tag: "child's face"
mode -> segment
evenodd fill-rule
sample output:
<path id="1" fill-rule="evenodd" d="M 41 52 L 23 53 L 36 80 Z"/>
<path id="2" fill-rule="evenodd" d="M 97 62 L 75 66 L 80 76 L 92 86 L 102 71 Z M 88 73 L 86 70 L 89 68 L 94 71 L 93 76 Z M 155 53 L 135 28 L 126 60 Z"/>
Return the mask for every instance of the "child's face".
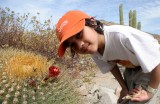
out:
<path id="1" fill-rule="evenodd" d="M 98 48 L 98 35 L 96 31 L 92 28 L 87 26 L 85 26 L 82 31 L 77 34 L 73 36 L 67 40 L 66 41 L 69 45 L 76 53 L 85 54 L 92 54 L 96 52 L 97 52 Z"/>

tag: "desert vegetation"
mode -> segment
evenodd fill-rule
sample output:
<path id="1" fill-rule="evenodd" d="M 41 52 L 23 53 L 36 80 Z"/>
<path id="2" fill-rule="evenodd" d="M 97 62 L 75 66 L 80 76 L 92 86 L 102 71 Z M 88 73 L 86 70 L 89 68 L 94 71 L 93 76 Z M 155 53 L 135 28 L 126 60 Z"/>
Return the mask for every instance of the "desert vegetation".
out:
<path id="1" fill-rule="evenodd" d="M 0 7 L 0 55 L 1 53 L 0 60 L 0 103 L 7 104 L 30 104 L 35 103 L 42 104 L 46 103 L 47 104 L 76 104 L 80 103 L 79 96 L 72 83 L 74 79 L 78 77 L 79 71 L 84 70 L 91 70 L 94 66 L 90 57 L 86 56 L 71 58 L 69 50 L 67 50 L 67 53 L 63 59 L 63 60 L 58 57 L 57 52 L 58 45 L 58 41 L 55 34 L 54 27 L 52 23 L 52 17 L 43 23 L 41 23 L 38 17 L 39 13 L 35 16 L 31 17 L 29 13 L 22 15 L 16 13 L 8 8 L 4 8 Z M 56 76 L 50 76 L 51 74 L 49 68 L 53 66 L 58 70 L 60 74 Z M 85 57 L 83 59 L 80 57 Z"/>

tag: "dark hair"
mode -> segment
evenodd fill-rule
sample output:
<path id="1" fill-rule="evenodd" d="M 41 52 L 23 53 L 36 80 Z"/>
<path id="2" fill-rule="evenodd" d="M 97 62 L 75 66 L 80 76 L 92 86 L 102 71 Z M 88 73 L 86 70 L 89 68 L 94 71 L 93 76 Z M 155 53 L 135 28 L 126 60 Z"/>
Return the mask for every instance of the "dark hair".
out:
<path id="1" fill-rule="evenodd" d="M 86 19 L 85 20 L 85 26 L 90 26 L 88 27 L 94 28 L 94 30 L 100 34 L 103 34 L 103 24 L 98 20 L 93 19 L 95 18 L 88 18 Z"/>
<path id="2" fill-rule="evenodd" d="M 92 28 L 98 33 L 102 35 L 104 34 L 103 27 L 103 22 L 102 24 L 99 20 L 95 20 L 94 18 L 89 18 L 85 19 L 85 26 L 88 26 Z M 72 58 L 73 58 L 77 55 L 75 51 L 71 48 L 70 49 Z"/>

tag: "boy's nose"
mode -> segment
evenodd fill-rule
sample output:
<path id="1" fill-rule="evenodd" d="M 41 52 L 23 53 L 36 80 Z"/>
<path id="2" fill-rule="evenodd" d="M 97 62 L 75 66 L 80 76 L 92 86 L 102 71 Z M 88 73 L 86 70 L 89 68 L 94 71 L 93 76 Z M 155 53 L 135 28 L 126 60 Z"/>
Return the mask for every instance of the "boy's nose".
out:
<path id="1" fill-rule="evenodd" d="M 77 42 L 77 46 L 79 47 L 76 47 L 80 50 L 83 48 L 84 42 L 80 40 L 78 41 Z"/>

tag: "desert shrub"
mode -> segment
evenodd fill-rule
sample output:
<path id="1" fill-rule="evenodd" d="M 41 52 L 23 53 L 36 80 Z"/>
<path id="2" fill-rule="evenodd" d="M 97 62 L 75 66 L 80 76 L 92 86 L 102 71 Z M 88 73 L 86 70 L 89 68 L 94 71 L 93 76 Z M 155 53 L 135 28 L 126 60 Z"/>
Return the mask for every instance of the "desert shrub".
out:
<path id="1" fill-rule="evenodd" d="M 51 23 L 51 19 L 46 20 L 44 23 L 41 23 L 39 19 L 36 17 L 40 14 L 38 13 L 37 12 L 37 16 L 33 16 L 34 17 L 29 16 L 29 13 L 27 14 L 22 15 L 22 16 L 17 13 L 17 14 L 13 11 L 12 11 L 8 8 L 3 9 L 5 8 L 0 7 L 0 29 L 0 47 L 10 47 L 10 46 L 22 49 L 34 51 L 40 53 L 40 54 L 48 56 L 50 59 L 58 55 L 56 55 L 57 39 L 55 38 L 54 29 L 54 28 Z"/>
<path id="2" fill-rule="evenodd" d="M 17 42 L 18 44 L 21 40 L 22 35 L 24 28 L 22 25 L 22 24 L 19 17 L 16 18 L 16 13 L 15 15 L 14 11 L 10 11 L 10 9 L 8 8 L 2 9 L 4 8 L 0 8 L 0 15 L 1 13 L 0 18 L 0 46 L 7 45 L 5 44 L 10 45 L 17 45 Z"/>
<path id="3" fill-rule="evenodd" d="M 38 18 L 39 14 L 38 12 L 36 16 L 31 17 L 30 18 L 29 13 L 22 16 L 19 15 L 12 11 L 8 8 L 2 9 L 4 8 L 0 8 L 0 11 L 3 15 L 0 17 L 3 18 L 0 23 L 1 23 L 0 28 L 1 26 L 0 31 L 2 31 L 0 34 L 1 38 L 0 46 L 4 48 L 5 47 L 11 47 L 9 46 L 15 47 L 21 49 L 32 51 L 35 53 L 40 54 L 47 57 L 48 60 L 53 59 L 55 59 L 57 63 L 66 64 L 67 64 L 67 68 L 74 67 L 72 68 L 79 69 L 84 69 L 82 70 L 88 69 L 92 69 L 93 63 L 91 59 L 91 58 L 84 56 L 76 58 L 72 59 L 71 59 L 69 50 L 66 52 L 65 57 L 62 58 L 64 59 L 60 59 L 57 54 L 57 50 L 59 42 L 58 41 L 55 34 L 54 26 L 52 23 L 52 18 L 47 20 L 43 23 L 40 22 Z M 10 37 L 11 33 L 15 38 L 16 36 L 16 39 L 10 38 L 11 36 Z M 7 39 L 3 39 L 6 38 L 7 36 Z M 10 27 L 9 29 L 7 28 Z M 5 24 L 4 22 L 5 20 Z"/>

